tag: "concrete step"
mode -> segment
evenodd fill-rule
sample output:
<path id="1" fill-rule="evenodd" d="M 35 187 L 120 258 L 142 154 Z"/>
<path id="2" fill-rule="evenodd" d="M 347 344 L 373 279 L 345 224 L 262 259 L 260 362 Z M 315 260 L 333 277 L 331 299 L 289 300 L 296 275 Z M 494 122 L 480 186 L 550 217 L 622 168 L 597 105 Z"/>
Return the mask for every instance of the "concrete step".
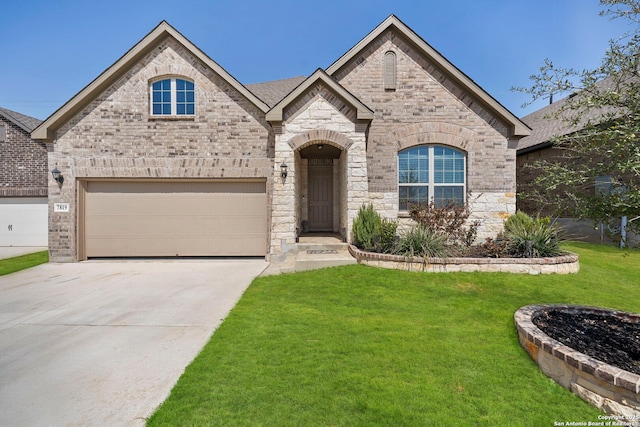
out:
<path id="1" fill-rule="evenodd" d="M 348 243 L 335 242 L 337 243 L 297 243 L 298 252 L 301 253 L 311 251 L 348 251 Z"/>
<path id="2" fill-rule="evenodd" d="M 307 237 L 300 239 L 300 243 L 297 243 L 294 250 L 289 250 L 287 257 L 281 257 L 279 261 L 272 261 L 268 268 L 263 272 L 263 276 L 285 273 L 304 271 L 351 264 L 357 264 L 356 259 L 352 257 L 348 250 L 349 245 L 334 237 Z"/>
<path id="3" fill-rule="evenodd" d="M 355 264 L 356 260 L 352 257 L 348 251 L 348 244 L 343 243 L 329 244 L 320 244 L 318 245 L 306 243 L 304 244 L 298 244 L 298 255 L 296 256 L 295 271 L 305 271 L 322 268 L 345 265 L 351 264 Z"/>

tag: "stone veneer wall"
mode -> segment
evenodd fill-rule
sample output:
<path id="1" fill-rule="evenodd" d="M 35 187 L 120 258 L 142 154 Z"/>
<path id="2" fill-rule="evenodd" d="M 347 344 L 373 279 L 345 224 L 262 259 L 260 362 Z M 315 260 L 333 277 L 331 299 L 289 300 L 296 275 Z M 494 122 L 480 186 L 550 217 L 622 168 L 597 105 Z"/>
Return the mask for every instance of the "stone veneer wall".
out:
<path id="1" fill-rule="evenodd" d="M 579 260 L 577 255 L 571 254 L 557 257 L 541 258 L 467 258 L 463 257 L 431 258 L 424 259 L 419 257 L 412 259 L 404 256 L 366 252 L 361 250 L 350 244 L 349 251 L 360 264 L 376 267 L 421 272 L 500 272 L 530 274 L 534 275 L 541 274 L 570 274 L 579 272 Z"/>
<path id="2" fill-rule="evenodd" d="M 467 155 L 467 189 L 473 217 L 484 221 L 477 238 L 493 237 L 501 230 L 504 218 L 515 212 L 515 141 L 510 141 L 507 127 L 425 58 L 400 35 L 390 29 L 382 34 L 356 57 L 335 73 L 334 78 L 376 113 L 368 133 L 367 151 L 368 185 L 370 200 L 383 217 L 398 218 L 397 154 L 402 149 L 421 144 L 444 144 L 465 151 Z M 389 90 L 384 88 L 384 55 L 391 50 L 397 58 L 396 90 Z"/>
<path id="3" fill-rule="evenodd" d="M 267 192 L 275 175 L 279 178 L 279 165 L 273 166 L 273 133 L 262 112 L 171 38 L 164 41 L 58 131 L 53 151 L 49 155 L 50 167 L 58 166 L 66 179 L 60 188 L 49 174 L 50 231 L 49 238 L 51 261 L 77 261 L 77 199 L 77 180 L 90 178 L 135 179 L 164 179 L 267 178 Z M 150 117 L 149 80 L 162 76 L 184 76 L 195 82 L 196 111 L 193 117 L 168 118 Z M 69 213 L 54 212 L 52 207 L 55 202 L 65 202 L 71 204 Z"/>
<path id="4" fill-rule="evenodd" d="M 338 147 L 343 151 L 340 161 L 340 178 L 334 181 L 334 194 L 340 193 L 341 227 L 350 231 L 352 223 L 361 205 L 368 201 L 367 183 L 366 142 L 364 131 L 357 125 L 356 112 L 323 85 L 319 83 L 308 90 L 298 101 L 291 104 L 284 112 L 281 133 L 276 134 L 275 153 L 275 162 L 278 166 L 283 162 L 289 165 L 289 174 L 286 181 L 276 180 L 274 184 L 273 197 L 273 216 L 271 234 L 271 254 L 277 256 L 287 251 L 290 246 L 295 243 L 295 228 L 299 227 L 300 217 L 296 208 L 299 195 L 296 191 L 295 180 L 304 179 L 304 175 L 295 168 L 302 164 L 296 160 L 297 152 L 308 145 L 320 142 Z"/>

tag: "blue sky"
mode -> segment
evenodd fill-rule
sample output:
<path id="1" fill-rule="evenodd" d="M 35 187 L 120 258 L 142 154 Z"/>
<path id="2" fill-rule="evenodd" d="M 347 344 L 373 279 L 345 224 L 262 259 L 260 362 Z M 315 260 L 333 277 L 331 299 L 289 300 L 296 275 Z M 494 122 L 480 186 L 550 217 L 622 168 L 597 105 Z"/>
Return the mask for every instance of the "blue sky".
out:
<path id="1" fill-rule="evenodd" d="M 128 0 L 22 0 L 3 2 L 0 15 L 0 106 L 42 119 L 46 118 L 111 65 L 161 21 L 166 20 L 242 83 L 247 84 L 311 74 L 318 67 L 325 69 L 392 13 L 396 15 L 426 41 L 516 115 L 521 117 L 545 105 L 541 101 L 523 110 L 520 105 L 529 100 L 527 95 L 510 91 L 511 86 L 529 86 L 529 78 L 548 57 L 558 65 L 580 69 L 598 66 L 611 38 L 623 35 L 625 23 L 598 16 L 601 7 L 597 0 L 298 0 L 237 0 L 233 1 L 215 0 L 158 0 L 150 1 Z"/>

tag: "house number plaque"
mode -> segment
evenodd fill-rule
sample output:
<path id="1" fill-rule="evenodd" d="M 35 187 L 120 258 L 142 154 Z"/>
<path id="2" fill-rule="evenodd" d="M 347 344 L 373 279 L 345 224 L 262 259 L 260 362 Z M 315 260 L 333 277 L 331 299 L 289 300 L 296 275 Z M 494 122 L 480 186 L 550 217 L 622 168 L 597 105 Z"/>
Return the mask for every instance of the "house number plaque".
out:
<path id="1" fill-rule="evenodd" d="M 54 203 L 54 212 L 69 212 L 69 203 Z"/>

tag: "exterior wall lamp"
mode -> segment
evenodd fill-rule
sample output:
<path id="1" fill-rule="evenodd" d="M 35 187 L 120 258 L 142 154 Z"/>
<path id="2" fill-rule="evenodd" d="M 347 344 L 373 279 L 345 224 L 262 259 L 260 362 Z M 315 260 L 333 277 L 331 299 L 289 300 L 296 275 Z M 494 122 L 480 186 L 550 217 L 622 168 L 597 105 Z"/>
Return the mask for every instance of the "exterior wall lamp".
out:
<path id="1" fill-rule="evenodd" d="M 62 174 L 58 169 L 56 166 L 51 172 L 53 179 L 60 185 L 62 185 L 64 181 L 64 178 Z"/>
<path id="2" fill-rule="evenodd" d="M 288 174 L 288 168 L 287 164 L 283 162 L 280 166 L 280 168 L 281 174 L 280 172 L 281 177 L 283 180 L 286 179 L 286 178 Z"/>

